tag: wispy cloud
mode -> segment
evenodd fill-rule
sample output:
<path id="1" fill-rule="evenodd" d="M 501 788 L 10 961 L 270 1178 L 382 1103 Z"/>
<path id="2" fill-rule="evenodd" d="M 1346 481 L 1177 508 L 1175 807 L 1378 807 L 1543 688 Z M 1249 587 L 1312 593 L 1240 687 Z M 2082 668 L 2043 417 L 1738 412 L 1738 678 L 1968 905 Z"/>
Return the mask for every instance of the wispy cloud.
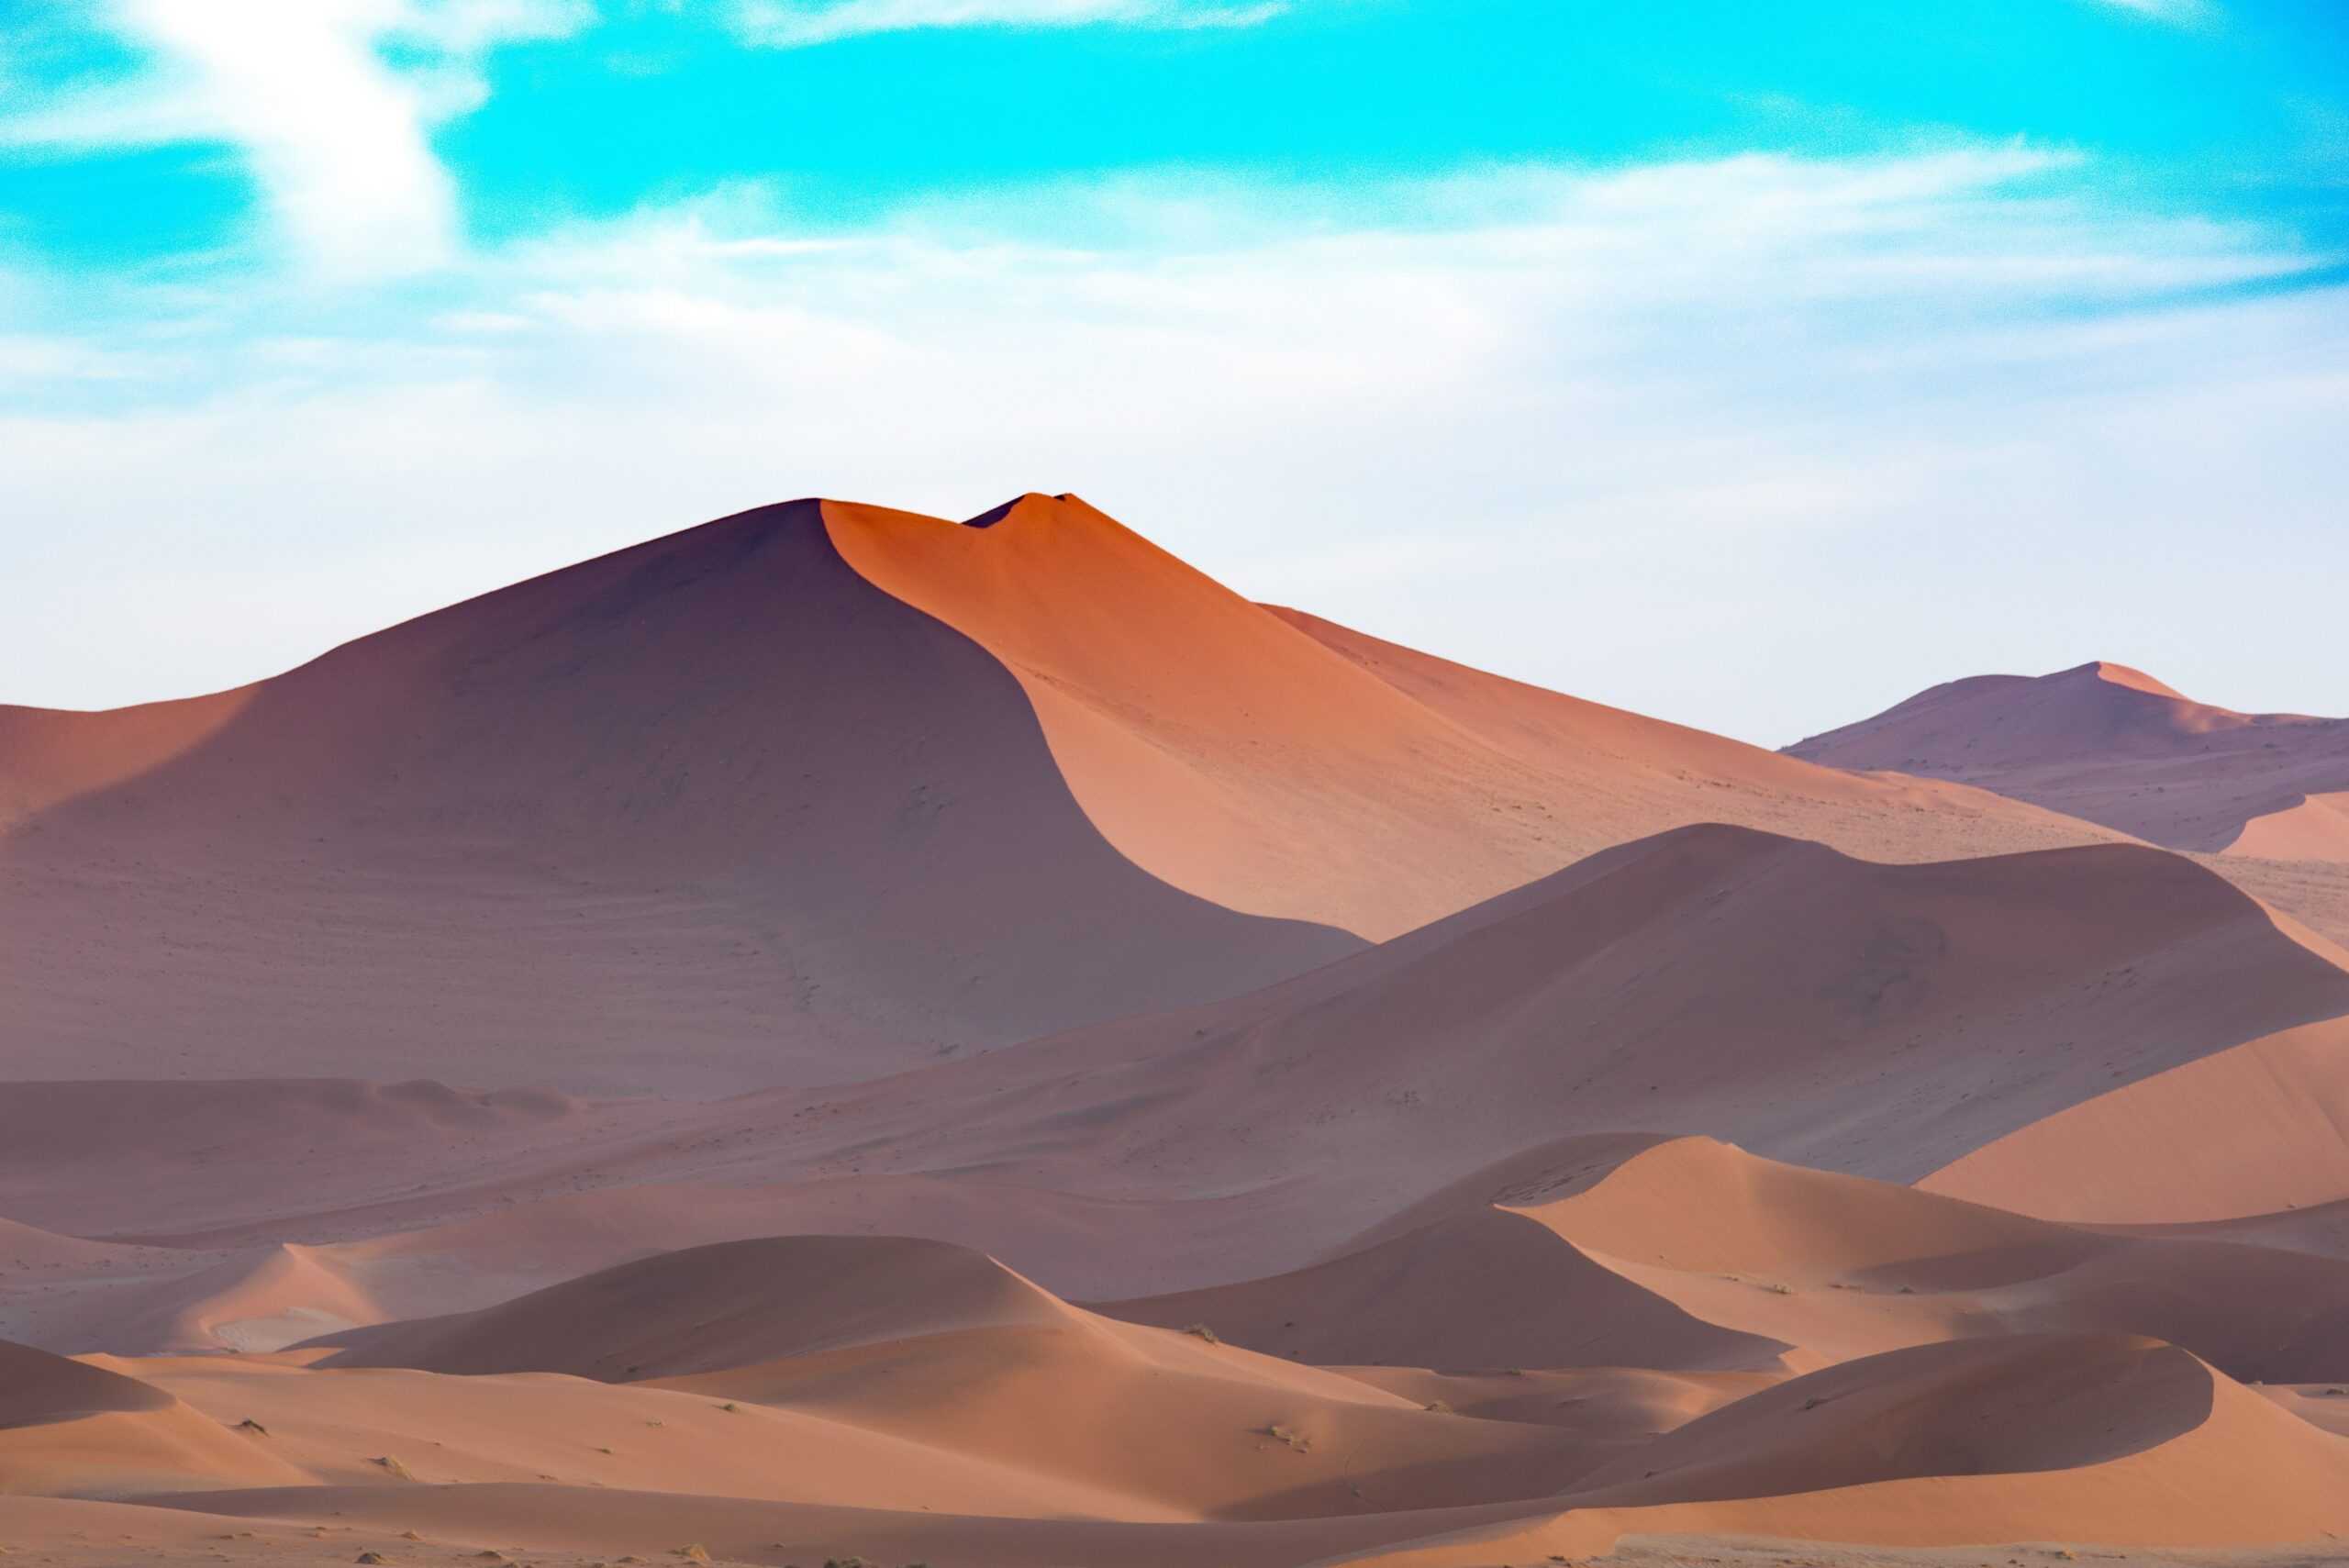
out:
<path id="1" fill-rule="evenodd" d="M 1751 156 L 1596 172 L 1531 165 L 1422 183 L 1201 193 L 1192 181 L 1057 186 L 1009 207 L 1065 215 L 1052 232 L 918 209 L 857 235 L 808 235 L 748 194 L 666 206 L 467 259 L 423 301 L 387 297 L 369 322 L 289 308 L 265 337 L 206 343 L 177 317 L 153 333 L 25 349 L 112 402 L 36 401 L 0 421 L 0 460 L 17 510 L 155 562 L 160 584 L 232 556 L 274 577 L 232 587 L 273 613 L 208 620 L 178 670 L 190 684 L 228 684 L 471 589 L 761 500 L 819 491 L 961 514 L 1025 488 L 1082 491 L 1241 586 L 1549 684 L 1758 737 L 1785 739 L 1979 662 L 2056 665 L 2120 648 L 2168 668 L 2127 618 L 2208 575 L 2212 518 L 2257 517 L 2266 555 L 2292 555 L 2253 637 L 2212 635 L 2217 601 L 2175 617 L 2199 648 L 2254 647 L 2280 668 L 2298 628 L 2321 639 L 2325 586 L 2349 568 L 2336 527 L 2349 384 L 2349 295 L 2302 284 L 2317 259 L 2275 233 L 2099 203 L 2076 158 L 2000 143 L 1850 161 Z M 0 617 L 0 658 L 23 700 L 154 695 L 150 648 L 135 670 L 40 606 L 75 601 L 69 573 L 25 569 L 42 598 Z M 2089 640 L 2087 651 L 1998 642 L 2019 626 Z M 1773 684 L 1805 658 L 1811 710 Z"/>
<path id="2" fill-rule="evenodd" d="M 862 35 L 945 27 L 1055 28 L 1110 24 L 1163 28 L 1230 28 L 1258 25 L 1287 11 L 1289 0 L 743 0 L 737 13 L 739 31 L 749 41 L 773 47 L 801 47 Z"/>
<path id="3" fill-rule="evenodd" d="M 451 252 L 455 206 L 452 183 L 428 144 L 430 125 L 479 104 L 481 55 L 502 40 L 565 34 L 593 19 L 586 0 L 106 0 L 92 15 L 141 54 L 142 67 L 119 81 L 70 83 L 42 96 L 26 93 L 0 119 L 0 143 L 69 151 L 189 143 L 226 144 L 240 151 L 282 230 L 310 267 L 340 277 L 407 272 L 445 261 Z"/>
<path id="4" fill-rule="evenodd" d="M 2216 19 L 2221 14 L 2217 0 L 2093 0 L 2094 3 L 2158 21 L 2188 26 L 2200 25 Z"/>

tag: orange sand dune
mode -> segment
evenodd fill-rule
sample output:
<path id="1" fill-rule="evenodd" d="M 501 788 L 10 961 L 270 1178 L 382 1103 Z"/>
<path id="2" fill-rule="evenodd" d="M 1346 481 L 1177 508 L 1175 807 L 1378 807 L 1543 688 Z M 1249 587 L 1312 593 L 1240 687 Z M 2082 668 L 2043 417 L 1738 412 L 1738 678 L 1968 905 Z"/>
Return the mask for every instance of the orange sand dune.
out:
<path id="1" fill-rule="evenodd" d="M 2349 819 L 2340 808 L 2349 793 L 2349 721 L 2284 714 L 2244 714 L 2197 703 L 2138 672 L 2108 663 L 2093 663 L 2043 677 L 1982 676 L 1937 686 L 1872 717 L 1787 748 L 1795 757 L 1847 768 L 1893 771 L 1972 784 L 2171 847 L 2269 858 L 2349 862 Z"/>
<path id="2" fill-rule="evenodd" d="M 759 1498 L 912 1511 L 927 1507 L 983 1515 L 1055 1515 L 1139 1519 L 1186 1518 L 1141 1496 L 1088 1485 L 1080 1478 L 1038 1474 L 977 1445 L 960 1451 L 910 1441 L 808 1410 L 753 1407 L 690 1392 L 548 1376 L 447 1376 L 408 1370 L 320 1371 L 280 1358 L 219 1357 L 127 1362 L 193 1410 L 318 1487 L 367 1486 L 406 1492 L 440 1485 L 555 1480 L 581 1488 L 626 1487 L 690 1496 Z"/>
<path id="3" fill-rule="evenodd" d="M 297 1332 L 306 1311 L 336 1320 L 462 1310 L 672 1244 L 802 1229 L 889 1231 L 976 1241 L 1062 1292 L 1128 1296 L 1285 1272 L 1441 1184 L 1576 1128 L 1696 1129 L 1777 1156 L 1909 1180 L 2122 1085 L 2349 1009 L 2349 974 L 2223 882 L 2167 853 L 2120 845 L 1937 865 L 1881 866 L 1757 832 L 1707 827 L 1623 848 L 1370 952 L 1241 999 L 1097 1028 L 851 1088 L 769 1093 L 702 1105 L 341 1084 L 14 1084 L 0 1093 L 0 1179 L 22 1219 L 57 1230 L 172 1240 L 224 1267 L 192 1289 L 177 1279 L 101 1322 L 147 1325 L 146 1338 L 39 1339 L 57 1349 L 195 1348 L 173 1324 L 262 1346 Z M 317 1249 L 306 1288 L 280 1253 L 283 1243 Z"/>
<path id="4" fill-rule="evenodd" d="M 1620 840 L 1708 817 L 1786 828 L 1895 860 L 2079 841 L 2100 831 L 1977 791 L 1854 777 L 1626 715 L 1428 662 L 1244 602 L 1076 501 L 1029 496 L 971 526 L 839 503 L 803 501 L 738 515 L 499 591 L 346 645 L 289 673 L 219 696 L 95 715 L 0 711 L 0 1007 L 20 1021 L 14 1073 L 27 1077 L 320 1076 L 467 1078 L 493 1048 L 505 1083 L 547 1081 L 576 1093 L 708 1093 L 854 1078 L 1107 1018 L 1240 993 L 1444 915 Z"/>
<path id="5" fill-rule="evenodd" d="M 1893 1543 L 2306 1541 L 2349 1527 L 2349 721 L 2227 713 L 2116 666 L 1956 684 L 1782 756 L 1495 677 L 1233 595 L 1071 496 L 1027 495 L 964 523 L 813 500 L 749 512 L 453 606 L 234 693 L 106 714 L 0 709 L 0 1533 L 61 1568 L 106 1561 L 704 1561 L 1262 1568 L 1581 1561 L 1632 1532 Z"/>
<path id="6" fill-rule="evenodd" d="M 618 1381 L 669 1377 L 971 1327 L 1061 1322 L 1071 1309 L 986 1256 L 944 1243 L 894 1237 L 794 1237 L 713 1244 L 629 1262 L 473 1313 L 385 1326 L 335 1337 L 345 1348 L 322 1363 L 330 1366 L 406 1366 L 459 1373 L 540 1371 Z"/>
<path id="7" fill-rule="evenodd" d="M 1564 1428 L 1467 1418 L 1425 1407 L 1348 1377 L 1290 1364 L 1185 1333 L 1119 1324 L 1072 1312 L 1063 1321 L 971 1329 L 822 1352 L 796 1360 L 663 1381 L 662 1386 L 807 1413 L 946 1452 L 982 1454 L 1026 1473 L 1143 1500 L 1148 1507 L 1125 1517 L 1275 1519 L 1467 1506 L 1552 1494 L 1604 1462 L 1616 1444 Z"/>
<path id="8" fill-rule="evenodd" d="M 1013 1565 L 1076 1561 L 1106 1568 L 1355 1562 L 1464 1567 L 1598 1554 L 1625 1533 L 1720 1531 L 1901 1544 L 2016 1540 L 2199 1543 L 2307 1540 L 2349 1525 L 2349 1445 L 2236 1385 L 2176 1348 L 2125 1337 L 2036 1336 L 1898 1351 L 1787 1382 L 1699 1417 L 1553 1496 L 1435 1508 L 1200 1522 L 956 1516 L 910 1508 L 792 1506 L 748 1498 L 518 1484 L 324 1485 L 157 1499 L 220 1518 L 318 1520 L 355 1545 L 406 1529 L 435 1544 L 666 1556 L 694 1543 L 716 1558 L 776 1563 L 841 1558 Z M 1273 1444 L 1258 1462 L 1309 1463 L 1312 1454 Z M 1400 1418 L 1468 1427 L 1460 1418 L 1404 1410 Z M 691 1397 L 628 1387 L 602 1392 L 617 1396 Z M 316 1374 L 428 1380 L 415 1373 Z M 766 1418 L 747 1407 L 732 1419 Z"/>
<path id="9" fill-rule="evenodd" d="M 1926 1176 L 1920 1186 L 2065 1220 L 2110 1223 L 2192 1222 L 2251 1216 L 2349 1200 L 2349 1019 L 2332 1019 L 2269 1035 L 2122 1086 L 2025 1126 Z"/>
<path id="10" fill-rule="evenodd" d="M 500 1082 L 553 1081 L 571 1090 L 718 1091 L 852 1075 L 1018 1040 L 1091 1019 L 1228 995 L 1353 949 L 1358 941 L 1330 929 L 1254 919 L 1168 888 L 1112 849 L 1073 798 L 1020 684 L 970 639 L 869 584 L 839 557 L 812 501 L 747 513 L 491 594 L 351 644 L 228 702 L 80 717 L 13 716 L 5 729 L 24 750 L 0 752 L 0 795 L 35 807 L 0 839 L 0 1009 L 14 1019 L 17 1076 L 330 1075 L 472 1077 L 493 1048 Z"/>
<path id="11" fill-rule="evenodd" d="M 2215 875 L 2166 852 L 2119 844 L 1947 863 L 1885 866 L 1744 829 L 1706 826 L 1625 846 L 1386 945 L 1252 995 L 1162 1017 L 1126 1020 L 864 1087 L 837 1103 L 858 1140 L 884 1138 L 930 1169 L 980 1163 L 1042 1184 L 1163 1195 L 1274 1184 L 1304 1223 L 1325 1247 L 1419 1194 L 1489 1164 L 1497 1154 L 1582 1129 L 1702 1130 L 1777 1158 L 1898 1180 L 1911 1180 L 2068 1106 L 2277 1030 L 2349 1013 L 2349 973 Z"/>
<path id="12" fill-rule="evenodd" d="M 1105 1313 L 1159 1326 L 1203 1321 L 1234 1342 L 1319 1362 L 1386 1362 L 1446 1369 L 1589 1367 L 1806 1369 L 1916 1345 L 2050 1330 L 2143 1334 L 2175 1341 L 2236 1376 L 2279 1382 L 2349 1376 L 2349 1263 L 2254 1245 L 2087 1232 L 1887 1184 L 1767 1162 L 1709 1140 L 1596 1138 L 1530 1151 L 1417 1205 L 1322 1262 L 1267 1279 L 1106 1306 Z"/>
<path id="13" fill-rule="evenodd" d="M 301 1479 L 301 1473 L 228 1429 L 180 1403 L 171 1394 L 142 1380 L 0 1340 L 0 1493 L 101 1498 L 157 1490 L 233 1485 L 270 1485 Z"/>
<path id="14" fill-rule="evenodd" d="M 1947 784 L 1865 780 L 1805 765 L 1753 748 L 1425 659 L 1313 618 L 1252 604 L 1150 544 L 1076 497 L 1028 495 L 966 523 L 828 502 L 825 519 L 841 555 L 867 580 L 988 648 L 1022 684 L 1074 795 L 1113 844 L 1154 875 L 1227 906 L 1334 925 L 1375 938 L 1391 937 L 1619 841 L 1694 820 L 1719 819 L 1795 831 L 1881 858 L 1905 860 L 2082 841 L 2093 831 Z"/>
<path id="15" fill-rule="evenodd" d="M 477 1313 L 339 1336 L 348 1345 L 286 1385 L 295 1399 L 311 1378 L 332 1378 L 353 1399 L 352 1368 L 406 1365 L 466 1375 L 548 1371 L 699 1395 L 706 1408 L 755 1403 L 941 1452 L 968 1454 L 1081 1489 L 1043 1512 L 1099 1511 L 1109 1496 L 1141 1500 L 1132 1517 L 1261 1517 L 1408 1508 L 1549 1494 L 1605 1457 L 1564 1429 L 1447 1416 L 1339 1374 L 1288 1364 L 1194 1335 L 1108 1321 L 1067 1306 L 979 1254 L 937 1243 L 886 1238 L 793 1238 L 692 1249 L 631 1263 Z M 939 1502 L 972 1512 L 966 1498 Z"/>
<path id="16" fill-rule="evenodd" d="M 1485 1525 L 1420 1542 L 1329 1559 L 1393 1568 L 1456 1568 L 1598 1553 L 1623 1535 L 1710 1532 L 1907 1545 L 2052 1540 L 2179 1545 L 2306 1540 L 2349 1529 L 2349 1442 L 2298 1420 L 2175 1348 L 2140 1340 L 2065 1336 L 1915 1348 L 1794 1380 L 1689 1424 L 1575 1488 L 1569 1509 L 1526 1525 Z"/>

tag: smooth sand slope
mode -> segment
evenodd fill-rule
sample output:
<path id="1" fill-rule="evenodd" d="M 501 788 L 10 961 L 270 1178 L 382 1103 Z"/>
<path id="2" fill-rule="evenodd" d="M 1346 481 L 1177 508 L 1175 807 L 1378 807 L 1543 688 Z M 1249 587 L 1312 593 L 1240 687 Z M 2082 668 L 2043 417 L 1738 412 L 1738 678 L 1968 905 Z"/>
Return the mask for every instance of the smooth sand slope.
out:
<path id="1" fill-rule="evenodd" d="M 1979 676 L 1934 687 L 1876 716 L 1787 747 L 1792 756 L 1847 768 L 1893 771 L 1973 784 L 2171 847 L 2275 860 L 2349 861 L 2349 721 L 2285 714 L 2244 714 L 2196 702 L 2139 671 L 2099 662 L 2042 677 Z"/>
<path id="2" fill-rule="evenodd" d="M 1808 1535 L 1845 1541 L 1915 1545 L 2088 1538 L 2108 1542 L 2187 1544 L 2310 1540 L 2340 1531 L 2349 1444 L 2292 1418 L 2176 1348 L 2129 1337 L 2038 1336 L 1987 1343 L 1927 1345 L 1837 1367 L 1768 1390 L 1688 1424 L 1588 1479 L 1568 1494 L 1569 1507 L 1536 1523 L 1491 1525 L 1331 1561 L 1433 1568 L 1584 1556 L 1608 1548 L 1622 1534 Z"/>
<path id="3" fill-rule="evenodd" d="M 1108 1018 L 1237 993 L 1446 914 L 1622 839 L 1711 817 L 1796 829 L 1894 860 L 2076 841 L 2100 831 L 1962 786 L 1856 778 L 1653 721 L 1434 665 L 1241 600 L 1074 499 L 1030 496 L 969 525 L 837 503 L 799 502 L 743 514 L 525 583 L 347 645 L 290 673 L 217 696 L 92 715 L 0 709 L 0 984 L 17 1076 L 429 1076 L 459 1082 L 494 1047 L 505 1083 L 547 1080 L 569 1091 L 706 1093 L 852 1077 Z"/>
<path id="4" fill-rule="evenodd" d="M 1336 929 L 1266 921 L 1215 906 L 1147 875 L 1105 841 L 1070 794 L 1019 684 L 975 643 L 867 584 L 839 557 L 812 501 L 745 514 L 495 593 L 344 647 L 295 672 L 225 697 L 100 715 L 12 715 L 0 795 L 18 803 L 0 847 L 0 985 L 16 1077 L 315 1075 L 472 1077 L 486 1058 L 503 1083 L 552 1082 L 571 1090 L 703 1092 L 838 1077 L 1014 1040 L 1073 1023 L 1239 991 L 1359 946 Z"/>
<path id="5" fill-rule="evenodd" d="M 1887 1184 L 1765 1161 L 1711 1140 L 1595 1137 L 1531 1151 L 1418 1204 L 1313 1265 L 1269 1278 L 1101 1307 L 1109 1316 L 1163 1326 L 1203 1323 L 1231 1342 L 1320 1364 L 1404 1365 L 1457 1373 L 1615 1367 L 1783 1373 L 1921 1344 L 2053 1330 L 2146 1335 L 2176 1342 L 2238 1378 L 2286 1384 L 2349 1377 L 2349 1264 L 2338 1259 L 2233 1242 L 2085 1231 Z"/>
<path id="6" fill-rule="evenodd" d="M 2349 959 L 2340 722 L 2210 710 L 2125 670 L 1958 684 L 1786 757 L 1494 677 L 1230 593 L 1073 497 L 1029 495 L 963 523 L 824 501 L 749 512 L 453 606 L 235 693 L 102 715 L 0 709 L 0 1533 L 12 1562 L 746 1562 L 1163 1568 L 1579 1562 L 1632 1535 L 1794 1539 L 1781 1555 L 1850 1562 L 1827 1544 L 2327 1542 L 2349 1516 Z"/>
<path id="7" fill-rule="evenodd" d="M 1281 1273 L 1505 1153 L 1578 1130 L 1705 1131 L 1773 1157 L 1899 1181 L 1929 1176 L 1976 1155 L 2026 1173 L 1974 1195 L 2035 1213 L 2099 1189 L 2151 1195 L 2117 1219 L 2209 1218 L 2193 1173 L 2208 1166 L 2241 1215 L 2340 1195 L 2338 1151 L 2307 1095 L 2258 1092 L 2273 1040 L 2324 1040 L 2349 1007 L 2349 973 L 2221 880 L 2174 854 L 2120 845 L 1925 865 L 1881 866 L 1747 829 L 1707 827 L 1628 845 L 1408 937 L 1240 999 L 1109 1024 L 861 1084 L 694 1105 L 339 1083 L 20 1084 L 0 1094 L 0 1164 L 19 1220 L 60 1234 L 162 1242 L 186 1254 L 169 1278 L 128 1281 L 111 1304 L 37 1333 L 52 1349 L 139 1351 L 283 1344 L 334 1324 L 463 1308 L 675 1244 L 801 1229 L 903 1232 L 984 1245 L 1054 1288 L 1095 1297 L 1141 1295 Z M 2185 1126 L 2111 1118 L 2101 1107 L 2163 1094 L 2172 1073 L 2239 1087 L 2170 1098 L 2211 1159 L 2175 1154 Z M 2074 1114 L 2121 1129 L 2091 1139 L 2034 1133 Z M 105 1262 L 48 1274 L 47 1284 L 104 1284 Z M 2225 1156 L 2270 1142 L 2274 1162 Z"/>
<path id="8" fill-rule="evenodd" d="M 1377 939 L 1389 938 L 1614 843 L 1683 823 L 1714 818 L 1801 832 L 1879 859 L 1909 860 L 2077 841 L 2094 832 L 1945 784 L 1863 779 L 1798 764 L 1744 745 L 1446 664 L 1297 613 L 1253 605 L 1152 545 L 1075 496 L 1028 495 L 963 524 L 877 508 L 828 503 L 826 519 L 841 555 L 872 582 L 987 647 L 1023 684 L 1076 798 L 1114 844 L 1153 874 L 1227 906 L 1331 924 Z"/>
<path id="9" fill-rule="evenodd" d="M 2277 1031 L 2349 1013 L 2349 973 L 2214 874 L 2165 851 L 2116 845 L 1934 864 L 1887 867 L 1744 828 L 1684 829 L 1617 849 L 1393 942 L 1244 998 L 1080 1031 L 840 1095 L 837 1114 L 932 1170 L 965 1163 L 1101 1194 L 1204 1195 L 1242 1182 L 1275 1189 L 1300 1234 L 1330 1245 L 1385 1213 L 1508 1151 L 1578 1130 L 1703 1130 L 1781 1160 L 1911 1181 L 2071 1105 Z"/>
<path id="10" fill-rule="evenodd" d="M 1401 1368 L 1315 1369 L 1187 1332 L 1127 1325 L 1070 1307 L 979 1255 L 927 1242 L 786 1239 L 668 1253 L 470 1315 L 362 1336 L 363 1352 L 82 1364 L 28 1352 L 31 1418 L 67 1425 L 77 1453 L 105 1452 L 93 1422 L 176 1414 L 187 1429 L 175 1470 L 155 1468 L 150 1432 L 118 1432 L 125 1477 L 58 1466 L 0 1438 L 0 1491 L 127 1496 L 214 1516 L 301 1521 L 399 1559 L 453 1547 L 706 1554 L 772 1564 L 841 1557 L 1103 1563 L 1382 1562 L 1483 1563 L 1602 1551 L 1622 1532 L 1718 1529 L 1912 1543 L 2009 1538 L 2253 1541 L 2301 1539 L 2342 1527 L 2349 1444 L 2170 1344 L 2121 1333 L 1987 1332 L 1843 1359 L 1805 1375 L 1515 1373 L 1555 1405 L 1539 1414 L 1472 1413 L 1419 1395 L 1471 1380 Z M 1760 1241 L 1712 1211 L 1682 1214 L 1669 1248 L 1693 1265 L 1725 1245 L 1853 1266 L 1888 1250 L 1955 1245 L 1976 1271 L 2053 1228 L 1854 1180 L 1778 1171 L 1695 1140 L 1594 1140 L 1493 1173 L 1536 1224 L 1604 1233 L 1685 1204 L 1687 1184 L 1739 1172 L 1776 1228 Z M 625 1382 L 635 1354 L 685 1355 L 700 1371 Z M 1477 1334 L 1476 1312 L 1421 1297 L 1431 1328 Z M 1323 1330 L 1362 1306 L 1337 1291 L 1307 1298 Z M 167 1537 L 168 1527 L 107 1516 L 127 1539 Z"/>

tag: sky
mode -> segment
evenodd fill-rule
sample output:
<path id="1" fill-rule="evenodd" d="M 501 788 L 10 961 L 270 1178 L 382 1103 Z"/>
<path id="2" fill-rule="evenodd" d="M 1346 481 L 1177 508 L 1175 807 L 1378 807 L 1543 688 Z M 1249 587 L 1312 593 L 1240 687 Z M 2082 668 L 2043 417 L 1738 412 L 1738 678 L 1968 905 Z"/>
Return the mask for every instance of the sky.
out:
<path id="1" fill-rule="evenodd" d="M 531 573 L 766 501 L 822 494 L 964 517 L 1025 490 L 1074 491 L 1241 591 L 1542 684 L 1775 746 L 1860 717 L 1943 679 L 2115 659 L 2230 707 L 2349 714 L 2349 6 L 2327 0 L 22 0 L 0 9 L 0 701 L 87 708 L 194 694 L 273 674 L 347 639 Z"/>

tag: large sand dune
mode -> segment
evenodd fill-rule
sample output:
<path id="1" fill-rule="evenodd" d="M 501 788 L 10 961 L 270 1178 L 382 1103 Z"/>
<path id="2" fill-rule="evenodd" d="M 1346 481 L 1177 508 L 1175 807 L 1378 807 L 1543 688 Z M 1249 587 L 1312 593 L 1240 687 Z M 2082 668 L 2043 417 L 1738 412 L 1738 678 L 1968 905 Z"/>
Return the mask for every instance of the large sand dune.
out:
<path id="1" fill-rule="evenodd" d="M 1028 495 L 964 522 L 825 501 L 751 511 L 452 606 L 233 693 L 96 715 L 0 708 L 0 1541 L 45 1568 L 137 1561 L 927 1563 L 941 1568 L 1297 1568 L 1582 1562 L 1630 1537 L 1782 1537 L 1787 1557 L 2013 1541 L 2254 1545 L 2349 1534 L 2349 880 L 2341 722 L 2212 710 L 2115 666 L 1948 687 L 1784 756 L 1486 674 L 1230 592 L 1072 496 Z"/>
<path id="2" fill-rule="evenodd" d="M 0 709 L 0 981 L 19 1076 L 427 1076 L 459 1081 L 494 1047 L 505 1084 L 543 1080 L 573 1091 L 705 1092 L 849 1078 L 1101 1018 L 1234 994 L 1469 905 L 1622 839 L 1709 817 L 1756 822 L 1898 860 L 2078 841 L 2100 830 L 1970 789 L 1858 777 L 1462 671 L 1458 693 L 1364 662 L 1364 642 L 1250 605 L 1074 500 L 1027 497 L 970 525 L 836 503 L 799 502 L 733 517 L 500 591 L 344 646 L 290 673 L 216 696 L 92 715 Z"/>

